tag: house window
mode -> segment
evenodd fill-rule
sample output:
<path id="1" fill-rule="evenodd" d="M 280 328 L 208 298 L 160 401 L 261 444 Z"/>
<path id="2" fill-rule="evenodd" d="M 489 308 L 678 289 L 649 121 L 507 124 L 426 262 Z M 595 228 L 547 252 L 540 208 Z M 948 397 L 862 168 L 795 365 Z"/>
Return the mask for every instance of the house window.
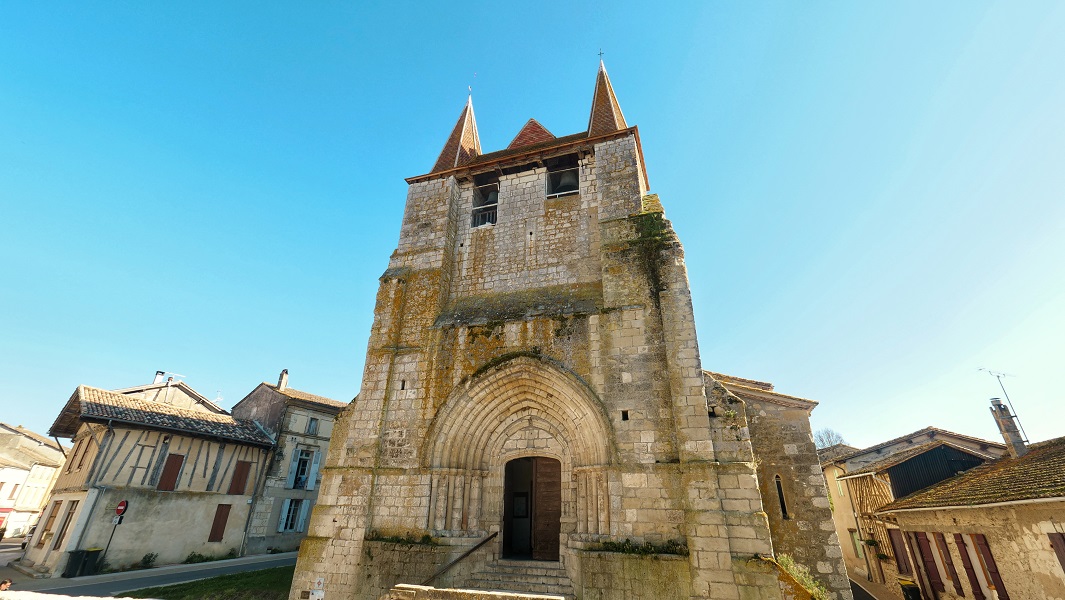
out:
<path id="1" fill-rule="evenodd" d="M 46 535 L 52 530 L 60 509 L 62 501 L 57 500 L 53 502 L 49 515 L 44 526 L 41 530 L 35 547 L 40 548 L 44 547 Z"/>
<path id="2" fill-rule="evenodd" d="M 860 559 L 864 559 L 864 554 L 863 545 L 859 537 L 857 530 L 853 529 L 848 529 L 856 557 Z"/>
<path id="3" fill-rule="evenodd" d="M 282 517 L 281 531 L 288 532 L 297 531 L 299 523 L 299 516 L 303 502 L 301 499 L 293 499 L 288 501 L 287 506 L 283 512 Z"/>
<path id="4" fill-rule="evenodd" d="M 231 504 L 218 504 L 209 536 L 208 542 L 221 542 L 223 539 L 228 519 L 232 506 Z"/>
<path id="5" fill-rule="evenodd" d="M 251 462 L 247 461 L 237 461 L 232 479 L 227 493 L 233 495 L 243 495 L 246 491 L 246 486 L 251 466 Z"/>
<path id="6" fill-rule="evenodd" d="M 784 492 L 782 486 L 781 476 L 777 475 L 774 478 L 776 489 L 781 510 L 783 519 L 787 520 L 790 519 L 786 504 Z"/>
<path id="7" fill-rule="evenodd" d="M 55 538 L 55 542 L 53 546 L 53 550 L 59 549 L 65 537 L 66 532 L 77 508 L 80 501 L 74 500 L 69 502 L 69 505 Z"/>
<path id="8" fill-rule="evenodd" d="M 164 468 L 157 485 L 157 489 L 161 491 L 175 491 L 181 469 L 184 463 L 185 455 L 179 454 L 171 454 L 167 456 Z"/>
<path id="9" fill-rule="evenodd" d="M 546 188 L 546 194 L 548 198 L 579 193 L 579 158 L 576 153 L 562 156 L 544 160 L 544 165 L 547 169 Z"/>
<path id="10" fill-rule="evenodd" d="M 309 418 L 308 424 L 306 430 L 306 435 L 317 435 L 319 430 L 319 420 L 316 418 Z"/>
<path id="11" fill-rule="evenodd" d="M 293 485 L 293 489 L 306 489 L 307 487 L 309 473 L 314 454 L 312 450 L 301 449 L 298 453 L 296 471 L 296 476 Z"/>
<path id="12" fill-rule="evenodd" d="M 889 538 L 895 558 L 898 571 L 900 574 L 907 575 L 912 574 L 912 570 L 910 564 L 906 551 L 904 540 L 901 531 L 897 529 L 888 529 Z"/>

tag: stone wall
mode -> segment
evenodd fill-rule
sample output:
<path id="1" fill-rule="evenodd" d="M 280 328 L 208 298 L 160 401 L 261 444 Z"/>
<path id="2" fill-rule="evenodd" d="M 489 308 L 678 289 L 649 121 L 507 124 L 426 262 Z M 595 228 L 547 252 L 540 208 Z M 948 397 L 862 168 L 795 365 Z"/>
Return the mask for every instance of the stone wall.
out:
<path id="1" fill-rule="evenodd" d="M 754 454 L 757 459 L 759 488 L 769 520 L 774 552 L 787 554 L 803 565 L 837 597 L 850 598 L 851 591 L 840 543 L 836 532 L 825 483 L 812 438 L 808 410 L 802 407 L 785 405 L 751 393 L 744 397 Z M 780 503 L 776 483 L 779 476 L 785 504 Z"/>
<path id="2" fill-rule="evenodd" d="M 580 193 L 546 199 L 543 169 L 534 165 L 501 174 L 497 224 L 470 229 L 474 183 L 465 176 L 411 183 L 398 248 L 381 280 L 360 395 L 338 420 L 308 538 L 300 552 L 292 593 L 324 576 L 327 595 L 373 599 L 390 580 L 412 576 L 408 563 L 372 559 L 367 535 L 473 539 L 502 529 L 504 467 L 508 460 L 528 456 L 550 456 L 562 464 L 560 557 L 576 587 L 591 597 L 598 584 L 589 584 L 577 554 L 604 540 L 681 541 L 690 549 L 679 596 L 691 598 L 777 598 L 780 594 L 775 575 L 747 567 L 747 558 L 772 553 L 768 523 L 761 507 L 749 441 L 711 433 L 683 251 L 657 201 L 643 198 L 644 184 L 635 134 L 625 132 L 580 149 Z M 367 578 L 380 577 L 380 585 L 362 586 Z"/>
<path id="3" fill-rule="evenodd" d="M 1011 598 L 1038 598 L 1046 600 L 1065 600 L 1065 571 L 1050 543 L 1049 533 L 1065 533 L 1062 517 L 1065 513 L 1065 501 L 1058 500 L 1026 504 L 946 510 L 910 511 L 895 513 L 901 530 L 908 532 L 926 532 L 931 540 L 933 532 L 943 533 L 952 562 L 959 577 L 962 593 L 958 593 L 945 568 L 939 564 L 946 590 L 937 593 L 940 599 L 973 598 L 972 586 L 963 567 L 963 560 L 953 534 L 984 534 L 1006 590 Z M 982 571 L 977 563 L 978 578 L 983 578 Z"/>

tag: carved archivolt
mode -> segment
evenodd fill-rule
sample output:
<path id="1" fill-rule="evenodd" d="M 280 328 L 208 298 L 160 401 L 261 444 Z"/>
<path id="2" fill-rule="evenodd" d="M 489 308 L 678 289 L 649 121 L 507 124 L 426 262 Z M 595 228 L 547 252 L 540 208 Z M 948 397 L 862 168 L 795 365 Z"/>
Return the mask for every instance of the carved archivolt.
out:
<path id="1" fill-rule="evenodd" d="M 548 433 L 567 456 L 561 458 L 575 467 L 605 465 L 612 462 L 614 444 L 611 427 L 599 399 L 578 377 L 545 360 L 528 356 L 519 356 L 489 370 L 454 391 L 437 414 L 430 429 L 424 453 L 429 467 L 486 470 L 499 461 L 507 440 L 518 432 L 532 427 Z"/>

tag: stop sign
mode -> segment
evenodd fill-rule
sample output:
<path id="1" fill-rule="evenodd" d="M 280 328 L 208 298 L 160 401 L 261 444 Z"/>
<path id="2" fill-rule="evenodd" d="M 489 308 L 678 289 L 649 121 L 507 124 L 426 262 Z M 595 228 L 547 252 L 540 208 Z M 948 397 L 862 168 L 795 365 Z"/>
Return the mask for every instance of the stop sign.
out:
<path id="1" fill-rule="evenodd" d="M 129 503 L 125 500 L 121 500 L 118 504 L 115 511 L 117 515 L 123 515 L 127 508 Z"/>

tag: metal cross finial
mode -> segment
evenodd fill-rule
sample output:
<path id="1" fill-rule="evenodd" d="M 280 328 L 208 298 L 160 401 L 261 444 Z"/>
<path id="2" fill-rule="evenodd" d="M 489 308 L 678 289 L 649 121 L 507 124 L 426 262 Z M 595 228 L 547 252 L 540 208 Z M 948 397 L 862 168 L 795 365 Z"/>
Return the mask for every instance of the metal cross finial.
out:
<path id="1" fill-rule="evenodd" d="M 601 62 L 604 54 L 601 48 L 598 54 L 600 58 Z"/>

